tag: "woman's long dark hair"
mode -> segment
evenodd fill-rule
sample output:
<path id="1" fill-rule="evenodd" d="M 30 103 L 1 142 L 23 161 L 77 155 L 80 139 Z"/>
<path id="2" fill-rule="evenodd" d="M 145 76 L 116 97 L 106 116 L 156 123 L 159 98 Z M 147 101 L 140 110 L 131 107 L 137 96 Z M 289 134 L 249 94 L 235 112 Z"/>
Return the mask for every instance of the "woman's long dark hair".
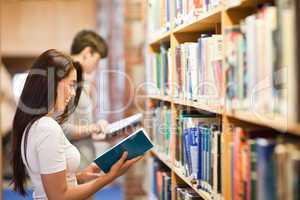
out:
<path id="1" fill-rule="evenodd" d="M 77 73 L 77 85 L 75 98 L 69 104 L 66 108 L 63 114 L 58 115 L 56 119 L 59 123 L 61 123 L 66 120 L 69 115 L 74 111 L 78 103 L 81 92 L 82 74 L 82 70 L 79 63 L 74 63 L 70 57 L 56 50 L 51 49 L 45 52 L 38 57 L 30 70 L 23 89 L 14 118 L 13 125 L 13 145 L 12 149 L 13 153 L 13 158 L 12 162 L 13 168 L 13 178 L 14 190 L 26 196 L 25 187 L 26 171 L 25 166 L 22 160 L 21 151 L 22 146 L 21 143 L 23 135 L 25 134 L 24 144 L 26 153 L 27 136 L 30 126 L 37 120 L 43 116 L 47 115 L 53 108 L 56 100 L 58 83 L 63 79 L 67 77 L 72 70 L 75 69 Z"/>

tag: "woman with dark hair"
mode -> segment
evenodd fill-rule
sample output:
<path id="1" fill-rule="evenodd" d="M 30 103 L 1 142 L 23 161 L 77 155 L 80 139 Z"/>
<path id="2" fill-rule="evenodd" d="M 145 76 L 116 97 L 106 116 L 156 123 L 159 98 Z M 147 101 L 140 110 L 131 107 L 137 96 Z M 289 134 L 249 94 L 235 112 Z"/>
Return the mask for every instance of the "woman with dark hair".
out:
<path id="1" fill-rule="evenodd" d="M 14 189 L 22 195 L 26 194 L 25 190 L 26 168 L 31 179 L 33 186 L 33 199 L 85 199 L 124 173 L 133 164 L 138 161 L 141 157 L 126 161 L 127 153 L 124 153 L 120 159 L 112 168 L 109 173 L 99 177 L 100 170 L 94 163 L 87 167 L 83 172 L 77 173 L 77 169 L 80 162 L 80 155 L 76 147 L 71 144 L 65 136 L 60 125 L 63 121 L 64 122 L 76 107 L 81 93 L 82 71 L 79 64 L 73 62 L 71 58 L 55 50 L 48 50 L 39 56 L 31 68 L 25 83 L 14 119 L 13 126 L 13 179 Z M 77 181 L 86 183 L 77 186 Z"/>

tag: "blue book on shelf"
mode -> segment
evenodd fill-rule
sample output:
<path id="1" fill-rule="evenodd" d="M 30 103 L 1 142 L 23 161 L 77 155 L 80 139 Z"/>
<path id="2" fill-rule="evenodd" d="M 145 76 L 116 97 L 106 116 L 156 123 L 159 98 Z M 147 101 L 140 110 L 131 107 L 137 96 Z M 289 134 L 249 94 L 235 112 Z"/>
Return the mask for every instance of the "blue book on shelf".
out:
<path id="1" fill-rule="evenodd" d="M 190 143 L 191 161 L 191 174 L 192 178 L 197 179 L 198 169 L 198 159 L 199 155 L 198 144 L 198 135 L 197 128 L 193 127 L 195 128 L 189 128 L 190 136 Z"/>
<path id="2" fill-rule="evenodd" d="M 202 176 L 202 145 L 203 147 L 202 143 L 203 139 L 202 138 L 202 132 L 203 130 L 201 126 L 199 126 L 197 130 L 198 130 L 198 149 L 199 153 L 198 162 L 198 173 L 197 178 L 199 181 L 199 186 L 201 186 Z"/>
<path id="3" fill-rule="evenodd" d="M 127 151 L 128 153 L 127 160 L 129 160 L 142 155 L 153 147 L 153 145 L 144 129 L 139 129 L 108 150 L 93 161 L 106 173 L 109 172 L 109 171 L 114 164 L 120 159 L 123 153 L 123 152 Z"/>
<path id="4" fill-rule="evenodd" d="M 191 173 L 191 158 L 190 145 L 189 130 L 187 127 L 185 130 L 184 128 L 184 146 L 186 158 L 185 163 L 186 168 L 187 172 L 187 176 L 189 176 Z"/>
<path id="5" fill-rule="evenodd" d="M 207 175 L 208 187 L 208 191 L 211 192 L 212 188 L 211 184 L 212 182 L 211 177 L 212 179 L 212 174 L 211 157 L 212 153 L 211 155 L 211 144 L 212 146 L 211 141 L 212 143 L 211 139 L 212 137 L 211 135 L 212 133 L 210 128 L 208 129 L 207 130 L 207 144 L 208 142 L 207 149 L 207 155 L 208 159 L 207 164 L 207 171 L 208 171 Z"/>
<path id="6" fill-rule="evenodd" d="M 275 166 L 273 156 L 275 146 L 275 142 L 274 141 L 262 138 L 260 138 L 256 140 L 256 144 L 257 166 L 257 199 L 260 200 L 271 200 L 276 199 L 276 193 L 273 191 L 276 191 L 276 187 L 275 185 L 276 181 Z"/>

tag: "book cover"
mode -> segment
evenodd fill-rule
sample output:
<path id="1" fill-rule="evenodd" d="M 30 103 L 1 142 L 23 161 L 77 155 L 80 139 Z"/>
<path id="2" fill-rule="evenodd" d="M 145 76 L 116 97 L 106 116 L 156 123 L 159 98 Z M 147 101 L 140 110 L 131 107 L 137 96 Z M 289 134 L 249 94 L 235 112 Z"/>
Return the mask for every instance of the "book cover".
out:
<path id="1" fill-rule="evenodd" d="M 142 155 L 153 147 L 153 145 L 144 129 L 139 129 L 131 135 L 127 137 L 123 140 L 111 148 L 94 160 L 94 161 L 105 173 L 109 172 L 109 171 L 114 164 L 120 159 L 123 153 L 123 152 L 127 151 L 128 155 L 127 160 L 132 159 L 138 156 Z"/>

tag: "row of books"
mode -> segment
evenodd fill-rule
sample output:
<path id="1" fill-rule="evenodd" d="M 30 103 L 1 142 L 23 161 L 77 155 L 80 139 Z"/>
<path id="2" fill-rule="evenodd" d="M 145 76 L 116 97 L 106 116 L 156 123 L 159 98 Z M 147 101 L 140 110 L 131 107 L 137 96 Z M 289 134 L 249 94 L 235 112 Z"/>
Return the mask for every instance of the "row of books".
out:
<path id="1" fill-rule="evenodd" d="M 149 92 L 153 94 L 166 95 L 171 95 L 172 93 L 172 82 L 171 84 L 172 79 L 171 60 L 171 53 L 168 42 L 160 45 L 160 51 L 159 53 L 151 54 L 150 63 L 151 61 L 151 80 L 150 80 L 153 85 L 153 86 L 149 87 L 153 90 Z"/>
<path id="2" fill-rule="evenodd" d="M 219 173 L 220 169 L 220 120 L 215 114 L 202 114 L 195 111 L 180 111 L 178 118 L 176 120 L 175 127 L 172 127 L 171 122 L 171 111 L 166 105 L 161 107 L 157 107 L 154 112 L 154 120 L 153 124 L 154 126 L 153 139 L 157 151 L 164 154 L 168 160 L 174 161 L 174 165 L 179 168 L 185 176 L 191 178 L 195 184 L 197 184 L 198 188 L 203 190 L 215 196 L 219 196 L 221 189 L 221 185 Z"/>
<path id="3" fill-rule="evenodd" d="M 150 34 L 155 33 L 162 34 L 162 33 L 170 30 L 171 22 L 170 24 L 171 18 L 170 19 L 171 13 L 170 14 L 171 5 L 171 0 L 148 0 L 148 31 Z"/>
<path id="4" fill-rule="evenodd" d="M 175 50 L 175 71 L 174 84 L 175 90 L 174 95 L 179 98 L 188 100 L 199 101 L 205 104 L 213 104 L 220 105 L 221 101 L 222 91 L 222 59 L 223 43 L 223 39 L 222 35 L 216 35 L 204 34 L 195 42 L 189 42 L 178 45 Z"/>
<path id="5" fill-rule="evenodd" d="M 252 107 L 263 112 L 271 113 L 276 108 L 281 109 L 274 105 L 277 93 L 278 94 L 275 83 L 279 80 L 275 80 L 276 76 L 275 61 L 276 56 L 275 45 L 276 17 L 276 8 L 273 6 L 266 6 L 257 13 L 257 14 L 246 17 L 244 21 L 239 25 L 226 29 L 225 33 L 226 59 L 225 69 L 227 90 L 226 97 L 226 104 L 228 109 L 247 109 Z M 284 105 L 282 102 L 278 101 L 278 106 Z"/>
<path id="6" fill-rule="evenodd" d="M 224 68 L 225 72 L 226 96 L 226 108 L 230 110 L 247 110 L 251 109 L 256 113 L 271 117 L 278 116 L 284 118 L 288 118 L 292 121 L 299 121 L 299 108 L 298 104 L 299 96 L 298 87 L 299 83 L 298 60 L 298 52 L 296 44 L 297 41 L 296 14 L 292 6 L 294 1 L 277 0 L 277 7 L 267 5 L 262 7 L 258 12 L 245 18 L 240 24 L 226 29 L 224 39 L 226 48 L 225 55 L 225 64 Z M 290 20 L 289 24 L 285 23 Z"/>
<path id="7" fill-rule="evenodd" d="M 198 188 L 211 194 L 215 197 L 217 197 L 221 190 L 219 171 L 220 171 L 220 129 L 221 131 L 220 119 L 215 115 L 207 115 L 192 111 L 180 111 L 177 123 L 175 157 L 175 165 L 182 169 L 183 169 L 185 176 L 190 177 L 197 186 Z"/>
<path id="8" fill-rule="evenodd" d="M 169 44 L 165 43 L 160 45 L 160 53 L 152 54 L 151 61 L 151 79 L 152 85 L 150 93 L 154 94 L 174 96 L 176 98 L 194 101 L 209 105 L 222 105 L 223 84 L 222 67 L 223 35 L 218 35 L 202 34 L 200 38 L 195 42 L 188 42 L 178 45 L 175 49 L 175 66 L 172 68 L 171 59 L 171 54 Z M 174 80 L 172 80 L 172 73 L 174 73 Z"/>
<path id="9" fill-rule="evenodd" d="M 153 174 L 152 191 L 155 197 L 159 200 L 171 200 L 172 191 L 171 188 L 171 179 L 170 170 L 165 167 L 161 162 L 156 159 L 154 159 L 153 164 Z"/>
<path id="10" fill-rule="evenodd" d="M 171 108 L 165 105 L 155 108 L 154 112 L 153 121 L 153 141 L 155 145 L 157 150 L 165 155 L 166 155 L 167 159 L 171 159 L 172 150 L 174 146 L 172 139 L 172 130 L 173 128 L 171 123 L 172 119 L 171 120 L 172 114 Z"/>
<path id="11" fill-rule="evenodd" d="M 175 10 L 175 15 L 174 26 L 178 26 L 182 24 L 188 23 L 193 20 L 197 19 L 197 17 L 201 16 L 201 14 L 205 13 L 217 7 L 221 4 L 221 0 L 175 0 L 174 4 Z"/>
<path id="12" fill-rule="evenodd" d="M 175 0 L 174 2 L 170 0 L 148 0 L 148 29 L 149 33 L 158 33 L 162 34 L 162 33 L 170 30 L 171 26 L 171 3 L 174 3 L 174 11 L 175 15 L 174 24 L 175 27 L 182 24 L 187 23 L 191 21 L 196 19 L 202 14 L 207 12 L 219 6 L 222 0 Z"/>
<path id="13" fill-rule="evenodd" d="M 300 147 L 299 138 L 295 139 L 281 139 L 283 138 L 274 139 L 274 133 L 270 132 L 270 130 L 249 130 L 247 131 L 239 127 L 233 128 L 233 134 L 230 132 L 221 134 L 222 177 L 222 195 L 224 199 L 245 200 L 274 200 L 272 199 L 283 200 L 287 199 L 292 200 L 299 199 L 299 195 L 300 189 L 299 185 L 300 181 Z"/>

